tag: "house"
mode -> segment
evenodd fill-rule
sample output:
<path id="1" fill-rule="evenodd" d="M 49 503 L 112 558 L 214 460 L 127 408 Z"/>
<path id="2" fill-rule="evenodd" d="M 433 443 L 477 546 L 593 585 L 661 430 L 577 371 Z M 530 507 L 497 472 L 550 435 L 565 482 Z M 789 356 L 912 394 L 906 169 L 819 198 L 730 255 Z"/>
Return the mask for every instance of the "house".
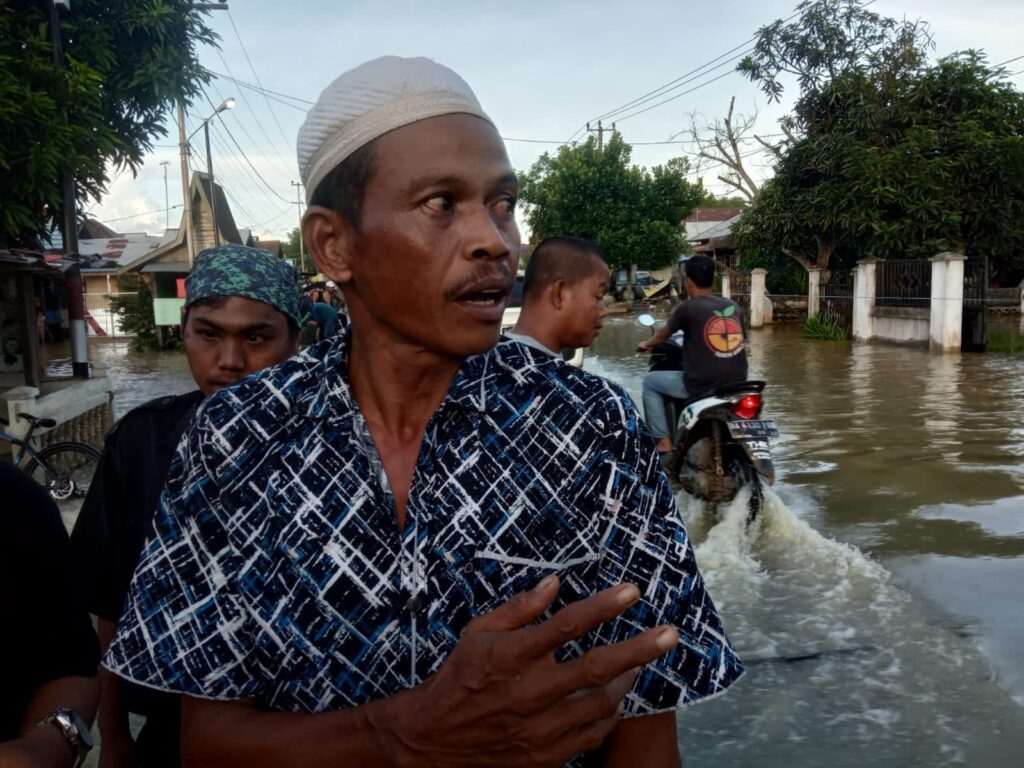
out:
<path id="1" fill-rule="evenodd" d="M 87 328 L 89 335 L 106 336 L 116 336 L 121 334 L 118 318 L 111 310 L 109 297 L 121 294 L 118 276 L 122 266 L 139 260 L 176 236 L 178 230 L 167 230 L 163 237 L 142 233 L 112 234 L 96 238 L 80 238 L 79 243 L 79 254 L 86 260 L 81 269 L 83 281 Z"/>
<path id="2" fill-rule="evenodd" d="M 694 254 L 701 254 L 710 256 L 721 264 L 734 268 L 738 266 L 740 257 L 732 233 L 732 227 L 739 219 L 744 209 L 740 208 L 729 208 L 709 209 L 695 209 L 692 215 L 684 220 L 687 230 L 687 240 Z"/>
<path id="3" fill-rule="evenodd" d="M 186 222 L 183 213 L 181 226 L 174 230 L 168 230 L 169 236 L 155 248 L 129 260 L 122 260 L 118 269 L 119 273 L 137 272 L 153 294 L 154 314 L 157 326 L 176 326 L 180 324 L 181 312 L 184 302 L 184 280 L 191 268 L 191 259 L 186 234 Z M 194 171 L 190 186 L 191 220 L 195 253 L 215 246 L 214 225 L 221 244 L 233 243 L 246 244 L 253 236 L 245 229 L 245 239 L 235 223 L 228 201 L 221 186 L 215 183 L 211 186 L 209 175 Z M 214 223 L 212 200 L 215 201 L 216 219 Z"/>
<path id="4" fill-rule="evenodd" d="M 24 436 L 29 425 L 17 415 L 26 412 L 41 418 L 53 418 L 59 425 L 42 436 L 43 445 L 73 436 L 99 445 L 110 422 L 109 400 L 110 382 L 102 365 L 92 365 L 87 379 L 71 377 L 68 365 L 51 365 L 44 357 L 40 337 L 43 295 L 54 297 L 67 294 L 66 280 L 81 269 L 82 262 L 77 255 L 45 254 L 38 252 L 0 250 L 0 402 L 0 417 L 6 422 L 2 430 L 16 436 Z M 62 341 L 69 359 L 71 355 L 71 341 Z M 77 279 L 69 285 L 78 286 Z"/>

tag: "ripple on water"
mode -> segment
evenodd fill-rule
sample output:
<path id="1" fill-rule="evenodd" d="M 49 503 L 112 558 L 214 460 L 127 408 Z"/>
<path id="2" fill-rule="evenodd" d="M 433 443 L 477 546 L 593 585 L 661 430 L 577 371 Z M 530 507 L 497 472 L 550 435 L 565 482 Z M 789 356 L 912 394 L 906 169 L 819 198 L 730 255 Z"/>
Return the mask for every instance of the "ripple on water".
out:
<path id="1" fill-rule="evenodd" d="M 713 517 L 687 495 L 678 498 L 694 542 L 696 557 L 732 639 L 749 664 L 749 673 L 731 694 L 683 712 L 680 721 L 680 740 L 687 766 L 753 765 L 764 766 L 931 766 L 960 761 L 972 765 L 1003 765 L 1024 745 L 1021 715 L 993 681 L 991 670 L 970 639 L 941 625 L 892 582 L 890 571 L 855 547 L 823 536 L 769 490 L 760 525 L 745 531 L 746 503 L 741 497 Z M 771 745 L 768 752 L 755 745 Z"/>

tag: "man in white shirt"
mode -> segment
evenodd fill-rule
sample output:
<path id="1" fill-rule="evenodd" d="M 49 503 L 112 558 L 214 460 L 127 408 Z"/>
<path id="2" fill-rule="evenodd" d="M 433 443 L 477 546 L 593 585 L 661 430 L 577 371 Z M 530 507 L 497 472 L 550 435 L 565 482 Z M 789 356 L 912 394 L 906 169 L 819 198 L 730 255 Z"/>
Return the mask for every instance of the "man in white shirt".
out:
<path id="1" fill-rule="evenodd" d="M 584 348 L 590 346 L 598 335 L 608 310 L 603 298 L 608 288 L 610 273 L 603 250 L 596 244 L 576 237 L 560 236 L 546 239 L 535 248 L 526 269 L 521 314 L 513 330 L 507 334 L 509 338 L 556 355 L 564 348 Z"/>

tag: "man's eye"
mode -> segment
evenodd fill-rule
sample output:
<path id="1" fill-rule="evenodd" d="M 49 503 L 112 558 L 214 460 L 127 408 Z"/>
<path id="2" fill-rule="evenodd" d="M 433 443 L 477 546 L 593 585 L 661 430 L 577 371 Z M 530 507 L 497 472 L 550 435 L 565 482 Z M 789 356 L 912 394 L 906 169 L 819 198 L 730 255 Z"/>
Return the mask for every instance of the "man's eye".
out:
<path id="1" fill-rule="evenodd" d="M 424 201 L 423 205 L 430 210 L 440 212 L 451 210 L 454 204 L 451 196 L 446 194 L 439 194 L 431 197 Z"/>
<path id="2" fill-rule="evenodd" d="M 510 216 L 515 213 L 516 201 L 514 198 L 504 198 L 496 203 L 496 207 L 501 214 Z"/>
<path id="3" fill-rule="evenodd" d="M 247 336 L 247 340 L 251 343 L 262 343 L 265 339 L 264 335 L 254 333 Z"/>

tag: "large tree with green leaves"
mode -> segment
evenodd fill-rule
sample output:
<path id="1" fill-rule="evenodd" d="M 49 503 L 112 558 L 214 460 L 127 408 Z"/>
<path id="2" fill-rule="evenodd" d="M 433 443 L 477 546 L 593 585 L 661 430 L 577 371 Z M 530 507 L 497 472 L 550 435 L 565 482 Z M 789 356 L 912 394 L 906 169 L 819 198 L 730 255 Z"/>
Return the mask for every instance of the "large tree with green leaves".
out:
<path id="1" fill-rule="evenodd" d="M 138 169 L 154 140 L 166 134 L 165 117 L 177 100 L 191 101 L 208 77 L 198 62 L 198 47 L 216 42 L 216 38 L 191 0 L 73 0 L 70 9 L 61 13 L 61 39 L 66 66 L 53 64 L 49 0 L 0 0 L 0 241 L 12 246 L 32 244 L 62 217 L 61 175 L 69 171 L 75 179 L 78 203 L 98 198 L 106 191 L 108 167 Z"/>
<path id="2" fill-rule="evenodd" d="M 545 153 L 521 179 L 521 199 L 525 205 L 526 217 L 535 241 L 554 235 L 571 235 L 597 242 L 607 251 L 612 270 L 636 265 L 649 270 L 673 264 L 686 249 L 683 220 L 702 198 L 702 185 L 687 180 L 688 164 L 684 158 L 675 158 L 650 170 L 631 164 L 631 148 L 616 132 L 602 149 L 593 138 L 577 146 L 563 146 L 554 154 Z"/>
<path id="3" fill-rule="evenodd" d="M 996 272 L 1016 274 L 1024 247 L 1024 95 L 987 66 L 979 53 L 967 51 L 902 76 L 898 82 L 883 89 L 865 73 L 842 74 L 822 91 L 823 108 L 833 112 L 828 129 L 799 139 L 786 149 L 777 164 L 775 177 L 763 186 L 758 204 L 744 217 L 737 232 L 742 246 L 752 253 L 783 250 L 807 266 L 849 265 L 856 258 L 927 258 L 943 250 L 958 250 L 972 257 L 988 257 Z"/>

